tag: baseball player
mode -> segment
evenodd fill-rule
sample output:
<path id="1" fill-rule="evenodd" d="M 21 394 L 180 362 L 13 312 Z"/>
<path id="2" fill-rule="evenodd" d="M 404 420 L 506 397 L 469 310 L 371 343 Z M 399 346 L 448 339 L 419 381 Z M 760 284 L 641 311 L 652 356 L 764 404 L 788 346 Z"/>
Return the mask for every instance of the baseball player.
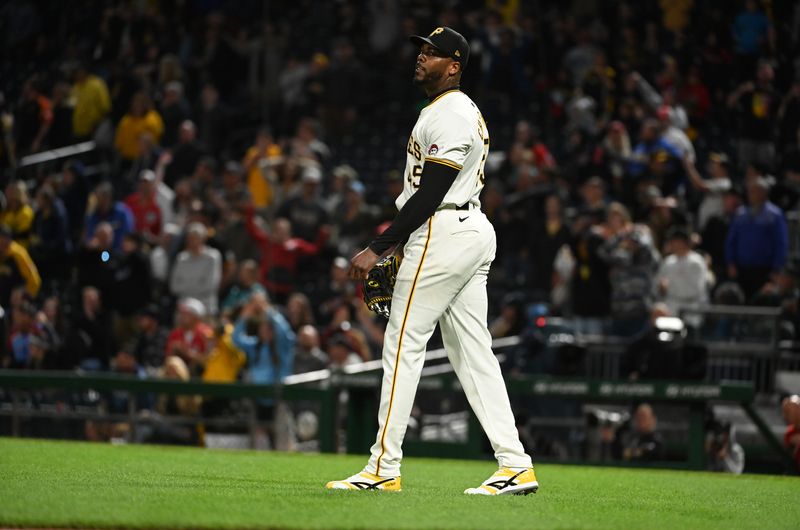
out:
<path id="1" fill-rule="evenodd" d="M 479 195 L 484 184 L 484 165 L 489 147 L 489 134 L 479 109 L 458 87 L 469 56 L 469 45 L 463 36 L 450 28 L 438 27 L 428 37 L 412 36 L 411 41 L 420 46 L 413 79 L 426 93 L 431 101 L 421 112 L 408 141 L 404 188 L 396 202 L 399 213 L 389 227 L 351 260 L 350 277 L 363 280 L 382 255 L 394 248 L 402 248 L 403 258 L 397 274 L 382 355 L 384 372 L 379 413 L 379 428 L 369 461 L 363 471 L 343 480 L 328 482 L 329 489 L 401 491 L 401 447 L 424 362 L 427 343 L 438 322 L 446 350 L 471 406 L 491 442 L 500 468 L 481 485 L 464 493 L 489 495 L 533 493 L 539 486 L 530 459 L 520 442 L 499 364 L 492 351 L 487 322 L 487 275 L 497 247 L 494 229 L 480 209 Z"/>

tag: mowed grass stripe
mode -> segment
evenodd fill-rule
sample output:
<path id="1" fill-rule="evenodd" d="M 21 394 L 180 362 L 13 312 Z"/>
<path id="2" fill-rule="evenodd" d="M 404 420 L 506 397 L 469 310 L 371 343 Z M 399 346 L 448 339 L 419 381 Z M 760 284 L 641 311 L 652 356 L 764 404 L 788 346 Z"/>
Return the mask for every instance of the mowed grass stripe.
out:
<path id="1" fill-rule="evenodd" d="M 525 497 L 474 498 L 463 495 L 463 489 L 476 485 L 494 471 L 491 462 L 409 458 L 404 464 L 403 493 L 326 491 L 324 482 L 350 475 L 363 467 L 367 457 L 223 451 L 155 446 L 123 446 L 1 438 L 0 443 L 0 525 L 16 527 L 139 528 L 409 529 L 640 528 L 757 528 L 761 529 L 796 528 L 800 517 L 800 479 L 792 477 L 738 476 L 705 473 L 548 465 L 536 466 L 541 488 L 538 494 Z"/>

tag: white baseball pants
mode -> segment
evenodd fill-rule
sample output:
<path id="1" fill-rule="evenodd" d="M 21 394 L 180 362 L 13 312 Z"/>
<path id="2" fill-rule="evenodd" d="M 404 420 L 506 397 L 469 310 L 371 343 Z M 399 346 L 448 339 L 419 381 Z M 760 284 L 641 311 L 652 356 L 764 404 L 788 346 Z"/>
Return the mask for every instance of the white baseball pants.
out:
<path id="1" fill-rule="evenodd" d="M 519 438 L 500 366 L 491 349 L 491 337 L 487 327 L 487 275 L 496 250 L 496 238 L 492 225 L 479 209 L 464 211 L 446 209 L 437 211 L 424 225 L 412 233 L 405 247 L 394 290 L 390 317 L 385 334 L 382 356 L 384 372 L 379 413 L 379 430 L 366 471 L 381 476 L 399 476 L 403 441 L 424 362 L 427 343 L 438 321 L 441 329 L 445 349 L 473 410 L 490 440 L 500 467 L 532 467 L 531 458 L 525 453 Z"/>

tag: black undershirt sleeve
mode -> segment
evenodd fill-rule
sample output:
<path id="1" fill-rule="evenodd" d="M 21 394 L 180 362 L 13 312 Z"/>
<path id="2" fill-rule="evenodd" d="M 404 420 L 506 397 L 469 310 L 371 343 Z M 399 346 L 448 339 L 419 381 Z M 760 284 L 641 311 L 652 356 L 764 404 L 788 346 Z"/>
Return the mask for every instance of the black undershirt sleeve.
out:
<path id="1" fill-rule="evenodd" d="M 412 232 L 422 225 L 435 212 L 458 175 L 459 170 L 430 160 L 425 163 L 420 179 L 420 186 L 402 208 L 390 226 L 369 244 L 369 248 L 378 255 L 382 255 L 386 250 L 400 242 L 406 240 Z"/>

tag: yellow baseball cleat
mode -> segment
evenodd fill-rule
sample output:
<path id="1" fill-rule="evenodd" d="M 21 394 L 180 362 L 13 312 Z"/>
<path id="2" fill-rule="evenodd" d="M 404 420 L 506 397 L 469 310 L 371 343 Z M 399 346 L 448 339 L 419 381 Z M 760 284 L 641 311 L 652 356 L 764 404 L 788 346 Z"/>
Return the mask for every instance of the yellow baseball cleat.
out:
<path id="1" fill-rule="evenodd" d="M 531 493 L 536 493 L 539 485 L 533 468 L 527 468 L 521 470 L 504 467 L 499 469 L 488 479 L 482 483 L 482 485 L 476 488 L 469 488 L 463 493 L 474 495 L 504 495 L 508 494 L 521 495 L 527 495 Z"/>
<path id="2" fill-rule="evenodd" d="M 382 477 L 363 471 L 346 479 L 337 481 L 331 481 L 326 484 L 326 489 L 349 490 L 363 490 L 392 491 L 397 492 L 401 491 L 401 477 Z"/>

